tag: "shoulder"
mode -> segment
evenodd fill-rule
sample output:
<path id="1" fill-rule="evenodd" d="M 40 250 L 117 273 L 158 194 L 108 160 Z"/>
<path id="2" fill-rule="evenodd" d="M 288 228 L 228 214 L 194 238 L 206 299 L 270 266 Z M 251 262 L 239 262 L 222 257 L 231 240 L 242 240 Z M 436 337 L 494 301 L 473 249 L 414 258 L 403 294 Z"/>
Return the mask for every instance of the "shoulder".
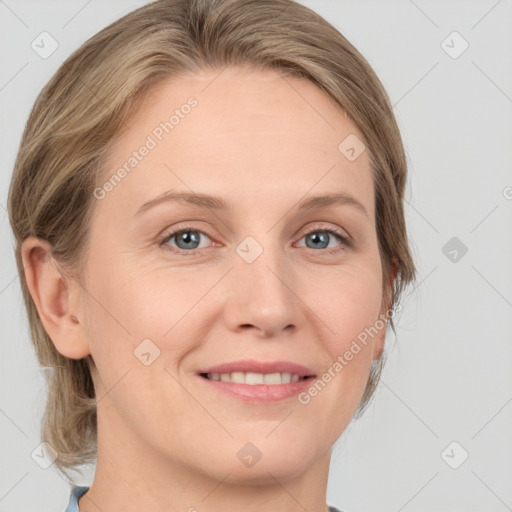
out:
<path id="1" fill-rule="evenodd" d="M 89 490 L 89 487 L 83 486 L 73 486 L 71 490 L 70 499 L 67 507 L 65 512 L 79 512 L 78 505 L 78 500 L 83 494 Z"/>

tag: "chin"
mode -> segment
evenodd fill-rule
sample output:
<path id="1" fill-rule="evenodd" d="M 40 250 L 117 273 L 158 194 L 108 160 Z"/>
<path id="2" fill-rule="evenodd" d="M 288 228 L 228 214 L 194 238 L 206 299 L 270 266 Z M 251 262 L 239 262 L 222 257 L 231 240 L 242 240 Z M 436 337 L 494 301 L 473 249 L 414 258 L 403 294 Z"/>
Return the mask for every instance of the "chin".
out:
<path id="1" fill-rule="evenodd" d="M 291 439 L 287 440 L 277 435 L 266 438 L 263 434 L 260 438 L 254 437 L 252 442 L 236 440 L 232 440 L 222 447 L 211 445 L 219 451 L 210 454 L 207 461 L 205 457 L 198 462 L 211 477 L 221 480 L 229 474 L 228 481 L 234 484 L 243 485 L 247 484 L 256 485 L 275 484 L 277 479 L 281 483 L 298 477 L 303 473 L 327 452 L 327 461 L 329 447 L 318 446 L 314 443 L 308 443 L 304 438 L 301 442 Z"/>
<path id="2" fill-rule="evenodd" d="M 226 465 L 224 472 L 215 471 L 220 474 L 210 475 L 222 481 L 229 474 L 227 480 L 230 484 L 241 485 L 264 485 L 275 484 L 276 480 L 281 483 L 295 479 L 305 472 L 312 463 L 312 461 L 306 461 L 302 458 L 298 458 L 292 463 L 283 463 L 283 459 L 279 459 L 279 454 L 275 454 L 270 460 L 263 461 L 263 458 L 251 467 L 244 467 L 242 464 Z"/>

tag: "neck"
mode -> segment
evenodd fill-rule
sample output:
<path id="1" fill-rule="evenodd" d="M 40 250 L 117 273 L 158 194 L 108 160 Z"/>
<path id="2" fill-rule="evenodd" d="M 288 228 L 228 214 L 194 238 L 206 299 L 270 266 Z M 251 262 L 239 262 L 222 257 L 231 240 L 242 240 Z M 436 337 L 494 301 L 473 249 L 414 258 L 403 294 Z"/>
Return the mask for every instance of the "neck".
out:
<path id="1" fill-rule="evenodd" d="M 286 475 L 262 464 L 263 460 L 251 469 L 250 477 L 237 475 L 237 470 L 221 475 L 216 475 L 213 467 L 211 471 L 202 471 L 185 463 L 165 457 L 126 428 L 118 416 L 109 416 L 108 429 L 103 421 L 103 411 L 98 408 L 98 454 L 94 480 L 88 492 L 79 499 L 79 512 L 138 512 L 145 509 L 154 512 L 173 512 L 177 511 L 198 512 L 273 512 L 277 510 L 285 512 L 327 512 L 326 497 L 328 473 L 330 460 L 330 451 L 315 460 L 304 473 L 294 474 L 292 467 Z"/>

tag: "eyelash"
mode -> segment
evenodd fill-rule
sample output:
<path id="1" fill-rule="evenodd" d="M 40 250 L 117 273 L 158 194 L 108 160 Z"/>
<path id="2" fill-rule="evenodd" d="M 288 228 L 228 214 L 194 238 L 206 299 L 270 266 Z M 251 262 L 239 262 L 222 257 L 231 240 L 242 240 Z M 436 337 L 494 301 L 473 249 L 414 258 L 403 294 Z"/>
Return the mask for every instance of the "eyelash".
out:
<path id="1" fill-rule="evenodd" d="M 166 233 L 159 238 L 159 245 L 175 253 L 190 256 L 196 255 L 201 249 L 190 251 L 181 250 L 176 248 L 170 248 L 164 245 L 174 237 L 186 232 L 196 232 L 202 234 L 211 239 L 211 238 L 208 234 L 201 230 L 191 226 L 186 226 L 175 231 L 168 233 Z M 342 245 L 349 248 L 353 246 L 351 239 L 345 234 L 339 230 L 333 228 L 327 229 L 315 226 L 301 235 L 301 239 L 310 234 L 318 232 L 327 233 L 334 235 L 340 239 Z M 324 253 L 329 255 L 338 254 L 342 249 L 323 249 Z"/>

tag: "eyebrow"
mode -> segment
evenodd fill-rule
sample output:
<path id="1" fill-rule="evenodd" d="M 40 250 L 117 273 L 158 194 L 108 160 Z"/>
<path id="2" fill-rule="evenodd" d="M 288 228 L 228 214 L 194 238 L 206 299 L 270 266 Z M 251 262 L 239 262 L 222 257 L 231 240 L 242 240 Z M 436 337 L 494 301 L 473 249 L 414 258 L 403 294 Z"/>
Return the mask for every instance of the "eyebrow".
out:
<path id="1" fill-rule="evenodd" d="M 143 204 L 138 210 L 135 215 L 137 218 L 145 212 L 163 203 L 174 202 L 181 202 L 210 209 L 226 211 L 230 209 L 229 204 L 219 197 L 201 193 L 196 193 L 169 191 Z M 324 207 L 343 205 L 353 206 L 367 217 L 369 217 L 367 210 L 361 202 L 345 192 L 310 196 L 297 203 L 296 210 L 301 211 Z"/>

